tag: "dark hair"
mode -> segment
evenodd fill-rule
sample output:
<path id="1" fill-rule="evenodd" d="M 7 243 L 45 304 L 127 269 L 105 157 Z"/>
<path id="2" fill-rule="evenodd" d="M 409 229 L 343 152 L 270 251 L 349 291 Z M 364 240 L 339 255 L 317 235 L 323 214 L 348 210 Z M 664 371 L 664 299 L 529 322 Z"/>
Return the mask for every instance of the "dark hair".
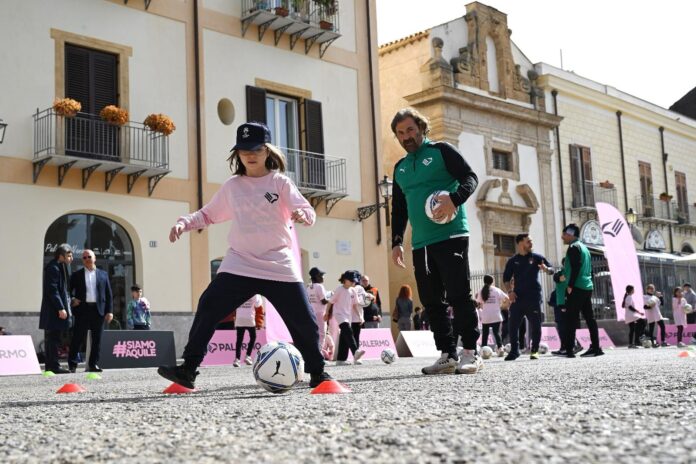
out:
<path id="1" fill-rule="evenodd" d="M 572 235 L 577 238 L 580 234 L 580 228 L 574 223 L 569 223 L 571 224 L 566 225 L 562 232 Z"/>
<path id="2" fill-rule="evenodd" d="M 492 276 L 490 275 L 485 275 L 483 279 L 484 285 L 481 291 L 481 296 L 483 301 L 486 302 L 488 299 L 490 295 L 490 286 L 493 284 L 494 280 Z"/>
<path id="3" fill-rule="evenodd" d="M 61 256 L 66 256 L 73 253 L 71 246 L 66 243 L 61 244 L 57 246 L 57 247 L 54 253 L 54 258 L 57 259 Z"/>
<path id="4" fill-rule="evenodd" d="M 681 291 L 683 289 L 680 287 L 675 287 L 673 290 L 673 297 L 677 297 L 676 296 L 677 291 Z"/>
<path id="5" fill-rule="evenodd" d="M 394 134 L 396 134 L 396 125 L 401 122 L 411 117 L 416 123 L 425 136 L 430 131 L 428 119 L 414 108 L 409 107 L 399 110 L 393 118 L 391 124 L 391 129 Z"/>
<path id="6" fill-rule="evenodd" d="M 625 308 L 626 299 L 629 294 L 629 292 L 633 292 L 634 288 L 635 287 L 631 285 L 627 285 L 626 288 L 626 292 L 623 298 L 622 304 L 622 308 Z"/>
<path id="7" fill-rule="evenodd" d="M 139 291 L 141 290 L 141 286 L 140 288 L 139 284 L 134 284 L 136 285 L 131 286 L 131 291 Z"/>
<path id="8" fill-rule="evenodd" d="M 268 152 L 268 156 L 265 162 L 265 167 L 270 170 L 277 170 L 282 173 L 286 171 L 286 162 L 285 155 L 280 150 L 280 149 L 271 144 L 267 143 L 264 145 Z M 227 160 L 229 163 L 230 169 L 234 175 L 246 175 L 246 169 L 239 157 L 239 150 L 233 150 Z"/>
<path id="9" fill-rule="evenodd" d="M 520 233 L 522 234 L 517 234 L 515 237 L 515 243 L 518 244 L 530 235 L 527 233 Z"/>

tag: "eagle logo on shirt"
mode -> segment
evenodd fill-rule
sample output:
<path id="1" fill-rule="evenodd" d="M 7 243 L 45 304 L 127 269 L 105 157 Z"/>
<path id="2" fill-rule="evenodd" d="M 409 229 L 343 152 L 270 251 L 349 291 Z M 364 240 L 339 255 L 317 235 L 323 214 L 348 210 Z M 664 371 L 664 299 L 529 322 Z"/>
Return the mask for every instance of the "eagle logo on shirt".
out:
<path id="1" fill-rule="evenodd" d="M 429 158 L 425 158 L 422 162 L 425 166 L 427 166 L 432 163 L 433 158 L 431 157 L 427 157 Z"/>
<path id="2" fill-rule="evenodd" d="M 267 201 L 272 204 L 278 200 L 279 196 L 279 194 L 266 192 L 264 196 Z"/>

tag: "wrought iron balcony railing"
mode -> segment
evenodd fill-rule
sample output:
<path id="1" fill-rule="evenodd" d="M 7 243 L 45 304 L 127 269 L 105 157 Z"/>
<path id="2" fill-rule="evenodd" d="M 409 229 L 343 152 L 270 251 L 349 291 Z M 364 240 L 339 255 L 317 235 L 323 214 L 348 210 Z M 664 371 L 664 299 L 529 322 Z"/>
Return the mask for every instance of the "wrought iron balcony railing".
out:
<path id="1" fill-rule="evenodd" d="M 675 219 L 679 225 L 696 226 L 696 206 L 692 205 L 686 205 L 680 206 L 676 205 L 675 215 L 676 215 Z"/>
<path id="2" fill-rule="evenodd" d="M 34 183 L 38 178 L 45 164 L 58 164 L 58 182 L 60 186 L 68 170 L 74 167 L 82 169 L 82 183 L 83 189 L 94 171 L 105 171 L 105 187 L 107 191 L 117 174 L 124 174 L 128 176 L 127 183 L 129 194 L 140 175 L 148 178 L 148 190 L 150 195 L 159 181 L 169 172 L 169 137 L 161 133 L 153 131 L 140 123 L 130 122 L 122 126 L 116 126 L 106 122 L 97 115 L 79 112 L 75 117 L 64 117 L 57 114 L 52 107 L 42 111 L 37 110 L 34 116 Z"/>
<path id="3" fill-rule="evenodd" d="M 347 195 L 347 182 L 346 159 L 328 156 L 322 154 L 292 149 L 282 148 L 287 157 L 287 174 L 295 183 L 302 194 L 311 199 L 326 200 L 327 204 L 327 211 L 330 211 L 334 204 Z"/>
<path id="4" fill-rule="evenodd" d="M 572 189 L 573 194 L 572 201 L 573 208 L 590 208 L 594 209 L 597 202 L 609 203 L 613 206 L 617 207 L 617 189 L 613 186 L 610 187 L 594 181 L 586 181 L 579 184 L 573 182 Z"/>
<path id="5" fill-rule="evenodd" d="M 662 199 L 660 196 L 648 195 L 641 195 L 636 197 L 636 202 L 637 210 L 641 216 L 641 219 L 646 220 L 662 221 L 673 222 L 677 222 L 677 211 L 676 202 L 669 198 Z"/>
<path id="6" fill-rule="evenodd" d="M 312 46 L 316 43 L 320 45 L 320 57 L 322 57 L 332 42 L 340 37 L 338 0 L 331 2 L 317 2 L 313 0 L 241 0 L 242 36 L 246 34 L 248 27 L 252 24 L 258 25 L 258 40 L 261 41 L 265 33 L 269 29 L 273 30 L 275 45 L 279 43 L 283 34 L 288 35 L 290 42 L 290 48 L 293 49 L 300 38 L 305 41 L 305 54 L 309 53 Z"/>

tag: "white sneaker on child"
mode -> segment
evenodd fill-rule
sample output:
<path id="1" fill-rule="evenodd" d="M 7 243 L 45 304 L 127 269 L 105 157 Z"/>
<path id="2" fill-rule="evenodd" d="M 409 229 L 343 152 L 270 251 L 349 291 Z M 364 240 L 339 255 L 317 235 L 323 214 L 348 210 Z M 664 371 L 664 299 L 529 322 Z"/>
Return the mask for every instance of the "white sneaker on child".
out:
<path id="1" fill-rule="evenodd" d="M 464 350 L 461 356 L 458 364 L 455 371 L 456 374 L 474 374 L 483 368 L 483 363 L 481 357 L 472 350 Z"/>
<path id="2" fill-rule="evenodd" d="M 435 361 L 432 365 L 422 368 L 422 373 L 426 375 L 447 374 L 454 373 L 457 366 L 457 359 L 451 358 L 448 353 L 442 353 L 439 359 Z"/>
<path id="3" fill-rule="evenodd" d="M 245 360 L 245 364 L 250 365 L 254 364 L 253 363 L 253 361 L 251 357 L 250 356 L 246 356 Z"/>
<path id="4" fill-rule="evenodd" d="M 362 364 L 362 362 L 360 360 L 364 355 L 365 354 L 365 350 L 359 349 L 354 354 L 354 363 L 357 364 Z"/>
<path id="5" fill-rule="evenodd" d="M 678 342 L 677 346 L 681 348 L 688 346 L 683 342 Z"/>
<path id="6" fill-rule="evenodd" d="M 233 364 L 234 367 L 240 367 L 240 360 L 238 359 L 236 359 Z"/>

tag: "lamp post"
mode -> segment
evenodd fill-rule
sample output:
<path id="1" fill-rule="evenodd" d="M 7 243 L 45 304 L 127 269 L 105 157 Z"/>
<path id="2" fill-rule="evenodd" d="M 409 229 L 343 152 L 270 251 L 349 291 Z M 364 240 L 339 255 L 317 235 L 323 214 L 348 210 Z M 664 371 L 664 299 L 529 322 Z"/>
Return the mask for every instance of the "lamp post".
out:
<path id="1" fill-rule="evenodd" d="M 382 180 L 378 184 L 380 194 L 384 200 L 384 204 L 379 202 L 375 204 L 357 208 L 358 216 L 358 220 L 361 221 L 368 218 L 380 208 L 383 207 L 386 209 L 386 225 L 390 227 L 390 220 L 389 201 L 392 195 L 393 181 L 385 175 Z"/>
<path id="2" fill-rule="evenodd" d="M 632 226 L 637 222 L 637 215 L 634 211 L 633 208 L 629 208 L 625 215 L 626 220 L 629 225 Z"/>
<path id="3" fill-rule="evenodd" d="M 3 143 L 5 135 L 5 132 L 8 124 L 6 122 L 5 124 L 1 118 L 0 121 L 0 144 Z"/>

